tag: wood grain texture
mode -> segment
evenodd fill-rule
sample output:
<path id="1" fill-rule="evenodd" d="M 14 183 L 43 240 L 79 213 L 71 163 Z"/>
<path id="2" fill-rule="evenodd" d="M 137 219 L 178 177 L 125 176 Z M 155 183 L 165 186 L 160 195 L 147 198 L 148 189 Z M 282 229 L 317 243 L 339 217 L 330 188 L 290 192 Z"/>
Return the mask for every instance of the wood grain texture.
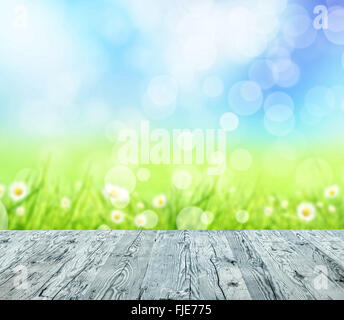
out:
<path id="1" fill-rule="evenodd" d="M 228 231 L 226 234 L 230 246 L 232 246 L 234 253 L 237 259 L 238 265 L 242 273 L 249 291 L 253 300 L 269 300 L 308 299 L 313 298 L 306 292 L 280 269 L 280 264 L 276 261 L 271 253 L 269 253 L 255 237 L 255 231 Z"/>
<path id="2" fill-rule="evenodd" d="M 195 232 L 192 238 L 196 245 L 196 250 L 198 282 L 198 295 L 194 298 L 213 300 L 218 300 L 222 299 L 229 300 L 235 299 L 240 300 L 247 300 L 252 299 L 250 295 L 235 257 L 231 248 L 228 244 L 225 232 L 221 231 L 215 232 Z"/>
<path id="3" fill-rule="evenodd" d="M 338 230 L 326 231 L 148 231 L 0 231 L 0 299 L 104 299 L 108 300 L 129 299 L 139 300 L 154 299 L 201 299 L 218 300 L 256 299 L 260 300 L 273 299 L 344 299 L 344 231 Z M 19 280 L 25 278 L 27 286 L 23 286 Z"/>
<path id="4" fill-rule="evenodd" d="M 191 283 L 194 276 L 190 261 L 191 257 L 190 244 L 191 240 L 190 231 L 173 232 L 167 231 L 159 231 L 154 245 L 152 254 L 143 278 L 138 299 L 146 300 L 153 299 L 191 299 Z"/>
<path id="5" fill-rule="evenodd" d="M 128 299 L 139 296 L 140 290 L 140 283 L 147 268 L 153 243 L 156 236 L 156 231 L 128 231 L 123 234 L 118 244 L 113 250 L 108 259 L 100 269 L 89 289 L 82 298 L 85 299 L 98 299 L 111 300 Z"/>

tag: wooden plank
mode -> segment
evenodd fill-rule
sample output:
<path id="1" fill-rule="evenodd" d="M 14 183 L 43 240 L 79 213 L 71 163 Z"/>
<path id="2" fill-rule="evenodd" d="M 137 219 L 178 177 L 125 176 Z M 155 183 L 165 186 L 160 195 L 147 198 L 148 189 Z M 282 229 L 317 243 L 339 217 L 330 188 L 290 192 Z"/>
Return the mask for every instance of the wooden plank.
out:
<path id="1" fill-rule="evenodd" d="M 338 293 L 339 299 L 343 299 L 344 285 L 344 243 L 330 231 L 291 231 L 288 238 L 295 243 L 300 242 L 302 245 L 303 255 L 307 254 L 312 260 L 316 270 L 321 270 L 329 278 L 327 292 L 330 294 L 333 290 Z"/>
<path id="2" fill-rule="evenodd" d="M 146 273 L 142 283 L 140 294 L 138 298 L 144 300 L 151 299 L 155 300 L 164 299 L 194 299 L 198 296 L 193 291 L 194 284 L 197 282 L 197 278 L 195 268 L 195 264 L 191 261 L 193 254 L 191 254 L 191 236 L 190 231 L 185 230 L 183 231 L 159 231 L 156 240 Z"/>
<path id="3" fill-rule="evenodd" d="M 83 297 L 83 299 L 100 299 L 107 300 L 136 299 L 140 294 L 140 286 L 146 270 L 156 235 L 157 231 L 127 231 L 123 236 L 117 246 L 113 250 L 105 264 L 100 268 L 96 277 Z"/>
<path id="4" fill-rule="evenodd" d="M 314 246 L 320 250 L 324 254 L 325 254 L 339 265 L 344 266 L 344 241 L 342 241 L 340 237 L 337 236 L 337 234 L 330 231 L 323 230 L 319 232 L 319 231 L 304 230 L 302 231 L 294 231 L 292 232 L 296 237 L 299 241 L 305 240 L 308 243 Z"/>
<path id="5" fill-rule="evenodd" d="M 344 230 L 329 230 L 328 232 L 330 233 L 338 239 L 341 241 L 339 242 L 343 242 L 344 240 Z"/>
<path id="6" fill-rule="evenodd" d="M 105 262 L 116 245 L 125 232 L 123 231 L 86 231 L 88 236 L 88 245 L 77 247 L 77 253 L 69 260 L 64 264 L 63 268 L 56 273 L 44 284 L 35 297 L 35 299 L 80 299 L 94 279 L 100 268 Z"/>
<path id="7" fill-rule="evenodd" d="M 192 233 L 192 240 L 196 245 L 196 259 L 197 265 L 198 287 L 199 292 L 198 295 L 199 299 L 214 300 L 250 300 L 251 298 L 240 270 L 237 265 L 234 255 L 229 245 L 226 237 L 223 231 L 196 231 Z"/>
<path id="8" fill-rule="evenodd" d="M 254 238 L 255 231 L 226 231 L 227 238 L 237 260 L 240 269 L 252 298 L 256 300 L 273 299 L 273 300 L 314 299 L 314 297 L 297 281 L 282 270 L 280 263 L 275 260 L 273 255 L 266 251 L 261 242 L 259 242 Z"/>
<path id="9" fill-rule="evenodd" d="M 280 232 L 278 231 L 258 231 L 249 233 L 249 235 L 253 241 L 256 241 L 257 247 L 262 248 L 278 265 L 280 273 L 287 276 L 292 284 L 288 290 L 293 290 L 298 289 L 308 293 L 309 298 L 320 300 L 335 299 L 340 299 L 344 297 L 344 291 L 334 282 L 330 278 L 326 277 L 326 281 L 328 281 L 328 288 L 325 290 L 319 290 L 316 281 L 318 278 L 318 267 L 324 263 L 324 257 L 317 250 L 313 250 L 307 243 L 298 241 L 291 231 Z"/>
<path id="10" fill-rule="evenodd" d="M 328 231 L 184 231 L 0 231 L 0 299 L 251 299 L 344 299 L 344 231 Z M 14 286 L 17 275 L 14 269 L 19 266 L 27 267 L 29 288 L 23 290 Z M 322 288 L 316 287 L 315 279 L 320 276 L 326 280 L 326 287 Z"/>
<path id="11" fill-rule="evenodd" d="M 14 269 L 19 263 L 26 251 L 36 247 L 35 246 L 40 239 L 48 236 L 48 232 L 42 231 L 1 231 L 0 234 L 1 235 L 0 242 L 0 252 L 3 254 L 0 254 L 0 284 L 1 282 L 1 276 L 6 270 L 10 269 Z"/>
<path id="12" fill-rule="evenodd" d="M 31 299 L 36 297 L 41 287 L 52 277 L 63 268 L 64 264 L 77 254 L 77 248 L 88 245 L 88 237 L 87 233 L 79 231 L 63 231 L 61 232 L 51 232 L 43 233 L 31 250 L 26 250 L 18 262 L 17 266 L 19 265 L 26 268 L 28 288 L 24 289 L 15 287 L 15 280 L 18 275 L 15 270 L 10 268 L 0 275 L 0 298 L 7 299 Z"/>

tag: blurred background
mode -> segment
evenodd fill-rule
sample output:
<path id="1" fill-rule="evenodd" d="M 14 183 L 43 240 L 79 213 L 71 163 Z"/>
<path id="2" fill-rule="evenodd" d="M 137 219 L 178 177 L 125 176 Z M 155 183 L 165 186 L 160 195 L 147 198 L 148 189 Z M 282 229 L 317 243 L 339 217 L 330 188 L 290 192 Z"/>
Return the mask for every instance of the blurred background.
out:
<path id="1" fill-rule="evenodd" d="M 110 153 L 118 127 L 127 126 L 137 128 L 141 120 L 150 120 L 152 127 L 173 128 L 221 128 L 227 131 L 229 146 L 233 148 L 240 147 L 263 154 L 265 166 L 274 174 L 282 160 L 291 168 L 304 157 L 305 150 L 331 157 L 325 161 L 333 161 L 337 154 L 326 150 L 331 148 L 338 152 L 343 140 L 344 100 L 344 8 L 339 0 L 288 0 L 173 0 L 169 1 L 149 0 L 101 0 L 97 1 L 11 0 L 0 3 L 0 143 L 2 176 L 13 175 L 15 170 L 35 163 L 47 149 L 62 153 L 72 149 L 73 155 L 84 159 L 93 154 Z M 314 7 L 324 4 L 328 11 L 328 26 L 326 30 L 314 28 Z"/>
<path id="2" fill-rule="evenodd" d="M 0 2 L 0 199 L 0 217 L 10 229 L 64 229 L 131 228 L 142 227 L 142 221 L 153 219 L 145 228 L 173 229 L 186 227 L 239 229 L 244 228 L 343 228 L 344 199 L 340 192 L 344 182 L 344 6 L 341 0 L 144 0 L 6 0 Z M 206 165 L 133 165 L 118 168 L 118 133 L 127 127 L 138 131 L 142 120 L 148 120 L 152 129 L 221 129 L 226 131 L 228 145 L 226 173 L 219 177 L 208 177 Z M 106 193 L 110 183 L 110 188 L 125 187 L 126 201 L 125 213 L 113 213 L 114 207 Z M 139 214 L 144 208 L 156 210 L 158 214 L 149 211 L 143 220 Z"/>

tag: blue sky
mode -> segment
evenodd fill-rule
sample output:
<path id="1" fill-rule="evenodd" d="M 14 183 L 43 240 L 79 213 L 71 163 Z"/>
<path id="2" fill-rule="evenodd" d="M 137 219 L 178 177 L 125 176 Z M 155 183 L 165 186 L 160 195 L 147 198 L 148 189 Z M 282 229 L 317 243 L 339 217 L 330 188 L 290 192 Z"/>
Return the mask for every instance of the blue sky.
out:
<path id="1" fill-rule="evenodd" d="M 338 7 L 339 1 L 228 0 L 170 1 L 105 0 L 101 1 L 23 1 L 2 1 L 0 10 L 0 123 L 10 131 L 31 136 L 52 136 L 70 135 L 81 130 L 100 132 L 116 120 L 135 127 L 143 119 L 151 120 L 153 125 L 162 127 L 209 128 L 221 128 L 221 116 L 232 112 L 239 120 L 239 127 L 230 132 L 233 136 L 264 139 L 287 138 L 295 133 L 302 133 L 312 138 L 338 136 L 341 132 L 344 110 L 343 72 L 344 8 Z M 320 4 L 326 5 L 329 11 L 329 30 L 314 30 L 314 7 Z M 284 100 L 274 102 L 270 111 L 264 104 L 269 95 L 277 92 L 287 94 L 293 100 L 293 106 L 284 105 Z M 317 106 L 319 85 L 326 98 Z M 232 90 L 238 84 L 238 92 Z"/>

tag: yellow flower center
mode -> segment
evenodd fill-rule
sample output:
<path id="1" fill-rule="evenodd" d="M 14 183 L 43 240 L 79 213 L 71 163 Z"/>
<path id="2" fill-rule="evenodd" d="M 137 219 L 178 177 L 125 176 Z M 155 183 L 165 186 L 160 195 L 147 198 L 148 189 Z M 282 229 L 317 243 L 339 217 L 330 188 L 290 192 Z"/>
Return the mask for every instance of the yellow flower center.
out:
<path id="1" fill-rule="evenodd" d="M 335 190 L 333 189 L 332 188 L 329 192 L 330 195 L 333 196 L 335 195 Z"/>
<path id="2" fill-rule="evenodd" d="M 312 211 L 308 208 L 304 208 L 302 211 L 302 214 L 306 217 L 310 216 L 311 212 Z"/>
<path id="3" fill-rule="evenodd" d="M 120 194 L 119 190 L 115 189 L 112 189 L 109 193 L 110 197 L 115 199 L 119 198 Z"/>
<path id="4" fill-rule="evenodd" d="M 21 196 L 23 193 L 23 189 L 19 187 L 16 187 L 14 190 L 14 194 L 17 196 Z"/>
<path id="5" fill-rule="evenodd" d="M 157 202 L 159 205 L 163 205 L 164 203 L 164 202 L 163 198 L 159 198 L 157 201 Z"/>
<path id="6" fill-rule="evenodd" d="M 115 220 L 120 220 L 121 216 L 121 215 L 117 213 L 117 214 L 114 215 Z"/>

